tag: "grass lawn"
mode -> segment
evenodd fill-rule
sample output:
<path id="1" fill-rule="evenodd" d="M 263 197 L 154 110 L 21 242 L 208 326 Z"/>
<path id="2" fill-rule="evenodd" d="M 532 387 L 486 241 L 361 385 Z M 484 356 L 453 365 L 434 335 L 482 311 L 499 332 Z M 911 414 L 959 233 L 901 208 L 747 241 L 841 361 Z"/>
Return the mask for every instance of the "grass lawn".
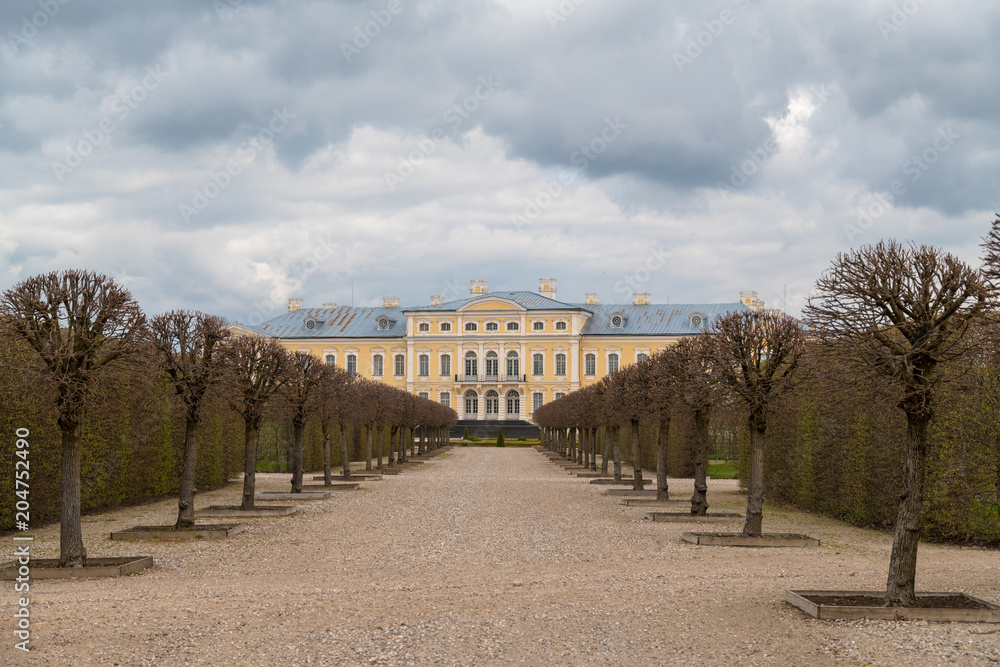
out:
<path id="1" fill-rule="evenodd" d="M 714 461 L 709 463 L 707 470 L 707 476 L 716 479 L 733 479 L 737 478 L 738 470 L 736 461 Z"/>

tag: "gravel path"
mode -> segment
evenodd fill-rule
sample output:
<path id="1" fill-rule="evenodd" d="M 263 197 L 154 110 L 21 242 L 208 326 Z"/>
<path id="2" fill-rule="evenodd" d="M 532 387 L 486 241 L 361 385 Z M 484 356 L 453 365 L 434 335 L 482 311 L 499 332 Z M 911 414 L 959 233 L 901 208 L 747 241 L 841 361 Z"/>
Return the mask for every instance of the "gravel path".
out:
<path id="1" fill-rule="evenodd" d="M 457 447 L 419 468 L 308 504 L 296 517 L 249 519 L 250 530 L 227 541 L 166 543 L 111 543 L 107 533 L 138 524 L 171 523 L 176 500 L 84 518 L 85 539 L 91 556 L 153 554 L 157 567 L 140 575 L 119 579 L 37 582 L 32 583 L 32 653 L 15 652 L 9 631 L 0 648 L 0 664 L 65 665 L 616 664 L 673 664 L 888 665 L 993 664 L 1000 662 L 998 625 L 815 621 L 782 602 L 786 588 L 883 588 L 890 537 L 791 510 L 770 507 L 765 513 L 765 530 L 806 532 L 824 541 L 820 548 L 750 549 L 693 546 L 679 539 L 693 525 L 645 522 L 646 507 L 625 507 L 598 487 L 563 472 L 534 449 Z M 960 590 L 1000 603 L 1000 559 L 996 551 L 922 544 L 918 587 L 923 590 Z M 712 480 L 708 496 L 714 511 L 741 511 L 745 502 L 730 480 Z M 57 555 L 58 527 L 35 530 L 34 557 Z M 239 485 L 198 496 L 198 506 L 238 502 Z M 288 475 L 259 475 L 258 490 L 286 490 Z M 682 498 L 691 493 L 691 480 L 671 480 L 672 489 Z M 16 595 L 6 582 L 3 607 L 12 616 Z"/>

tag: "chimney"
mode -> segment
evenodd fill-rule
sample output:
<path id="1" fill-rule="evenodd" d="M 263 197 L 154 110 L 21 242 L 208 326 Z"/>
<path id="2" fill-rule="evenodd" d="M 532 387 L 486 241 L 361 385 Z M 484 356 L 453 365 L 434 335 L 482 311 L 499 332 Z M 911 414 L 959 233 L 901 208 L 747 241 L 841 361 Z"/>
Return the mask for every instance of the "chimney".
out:
<path id="1" fill-rule="evenodd" d="M 599 305 L 599 293 L 586 293 L 585 298 L 587 305 Z"/>
<path id="2" fill-rule="evenodd" d="M 336 303 L 327 302 L 322 304 L 323 309 L 332 309 L 337 307 Z"/>
<path id="3" fill-rule="evenodd" d="M 740 291 L 740 301 L 753 310 L 759 311 L 764 309 L 764 302 L 758 298 L 758 293 L 755 291 Z"/>
<path id="4" fill-rule="evenodd" d="M 391 296 L 384 296 L 383 299 L 383 307 L 392 308 L 398 308 L 400 305 L 400 301 L 399 297 Z"/>
<path id="5" fill-rule="evenodd" d="M 554 299 L 556 295 L 556 279 L 539 279 L 539 287 L 538 291 L 539 295 Z"/>
<path id="6" fill-rule="evenodd" d="M 301 309 L 303 306 L 303 300 L 298 298 L 290 298 L 288 301 L 288 311 L 291 312 Z"/>
<path id="7" fill-rule="evenodd" d="M 651 302 L 651 293 L 633 293 L 633 305 L 649 305 Z"/>
<path id="8" fill-rule="evenodd" d="M 488 293 L 488 285 L 487 281 L 483 280 L 472 280 L 470 284 L 470 295 L 475 296 L 484 294 Z"/>
<path id="9" fill-rule="evenodd" d="M 434 295 L 436 296 L 431 296 L 430 301 L 431 305 L 440 305 L 446 302 L 443 296 Z"/>

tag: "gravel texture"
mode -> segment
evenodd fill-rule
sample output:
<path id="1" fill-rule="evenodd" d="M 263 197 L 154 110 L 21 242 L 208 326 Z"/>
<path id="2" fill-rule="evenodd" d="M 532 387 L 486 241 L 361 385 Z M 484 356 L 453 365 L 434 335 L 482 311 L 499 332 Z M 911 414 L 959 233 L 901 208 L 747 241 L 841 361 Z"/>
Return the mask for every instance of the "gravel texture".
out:
<path id="1" fill-rule="evenodd" d="M 767 507 L 765 531 L 806 533 L 823 541 L 823 547 L 765 549 L 695 546 L 680 540 L 684 530 L 705 530 L 693 524 L 654 523 L 644 519 L 649 507 L 626 507 L 599 487 L 557 468 L 535 449 L 455 447 L 430 463 L 318 502 L 303 503 L 301 512 L 291 517 L 248 519 L 249 530 L 230 539 L 199 542 L 110 542 L 108 533 L 128 527 L 172 522 L 176 500 L 84 518 L 85 539 L 91 556 L 154 555 L 156 568 L 122 579 L 39 581 L 31 585 L 32 653 L 17 652 L 9 630 L 0 646 L 0 665 L 278 665 L 685 664 L 878 665 L 997 664 L 1000 660 L 1000 625 L 814 620 L 783 602 L 785 589 L 882 589 L 891 537 L 793 510 Z M 1000 559 L 996 551 L 922 544 L 918 589 L 964 592 L 1000 603 Z M 708 491 L 712 511 L 741 511 L 745 502 L 731 480 L 712 480 Z M 58 526 L 34 530 L 33 557 L 57 556 Z M 238 503 L 239 485 L 198 496 L 198 506 Z M 286 490 L 288 475 L 258 475 L 258 490 Z M 4 582 L 4 606 L 12 629 L 15 599 L 12 582 Z M 671 490 L 683 498 L 691 493 L 691 480 L 671 480 Z"/>

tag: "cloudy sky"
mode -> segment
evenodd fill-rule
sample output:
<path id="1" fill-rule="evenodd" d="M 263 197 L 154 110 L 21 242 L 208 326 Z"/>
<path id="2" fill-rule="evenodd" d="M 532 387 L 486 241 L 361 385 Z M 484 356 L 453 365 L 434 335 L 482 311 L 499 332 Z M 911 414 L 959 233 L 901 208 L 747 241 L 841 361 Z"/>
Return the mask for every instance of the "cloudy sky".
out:
<path id="1" fill-rule="evenodd" d="M 634 290 L 674 303 L 735 301 L 740 290 L 756 290 L 767 303 L 796 313 L 817 277 L 838 252 L 889 237 L 939 245 L 977 265 L 980 241 L 1000 207 L 1000 5 L 993 0 L 714 0 L 313 0 L 7 0 L 0 4 L 0 245 L 3 288 L 38 272 L 75 267 L 106 272 L 128 285 L 148 313 L 192 307 L 247 322 L 280 313 L 292 296 L 311 304 L 352 302 L 374 306 L 387 294 L 413 305 L 467 295 L 469 279 L 488 279 L 491 290 L 536 290 L 538 277 L 558 278 L 559 299 L 582 302 L 585 292 L 600 292 L 602 302 L 628 302 Z"/>

